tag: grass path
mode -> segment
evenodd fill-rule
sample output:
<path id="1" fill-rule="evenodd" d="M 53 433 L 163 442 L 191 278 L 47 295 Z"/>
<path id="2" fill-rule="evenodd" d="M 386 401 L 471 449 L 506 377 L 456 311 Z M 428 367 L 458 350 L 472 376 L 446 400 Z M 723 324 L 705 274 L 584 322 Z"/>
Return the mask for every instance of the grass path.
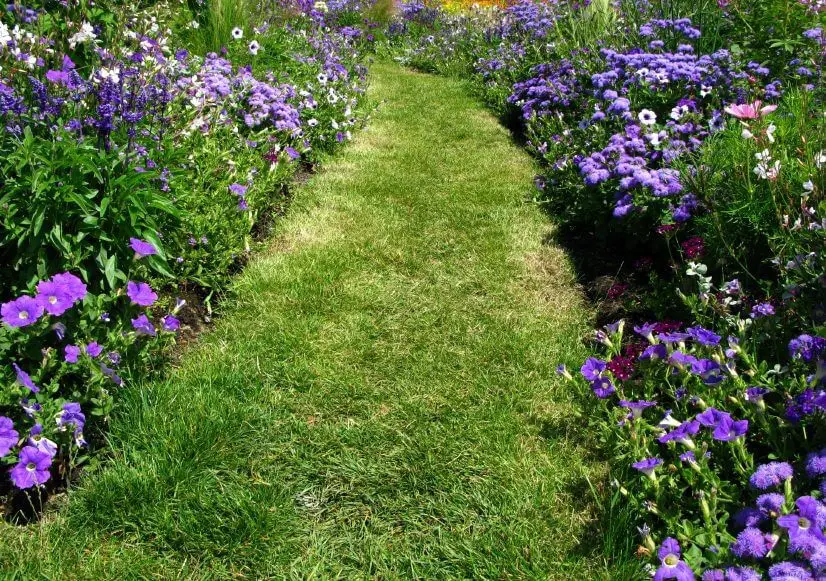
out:
<path id="1" fill-rule="evenodd" d="M 598 534 L 589 523 L 587 442 L 572 415 L 574 399 L 552 371 L 558 359 L 577 360 L 585 314 L 563 253 L 541 243 L 549 227 L 539 210 L 525 203 L 534 172 L 531 160 L 456 81 L 411 73 L 389 64 L 374 66 L 372 97 L 385 101 L 367 130 L 300 190 L 272 250 L 257 259 L 236 282 L 236 292 L 217 328 L 192 349 L 167 381 L 127 389 L 112 427 L 113 457 L 99 473 L 87 475 L 66 506 L 28 529 L 0 526 L 0 576 L 82 578 L 264 577 L 593 578 L 608 574 L 591 546 Z"/>

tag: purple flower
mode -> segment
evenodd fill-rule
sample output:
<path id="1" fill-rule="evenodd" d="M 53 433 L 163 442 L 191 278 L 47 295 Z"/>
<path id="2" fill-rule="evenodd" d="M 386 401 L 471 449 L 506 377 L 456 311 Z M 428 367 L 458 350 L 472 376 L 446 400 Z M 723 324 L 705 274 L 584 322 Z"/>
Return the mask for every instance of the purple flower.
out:
<path id="1" fill-rule="evenodd" d="M 142 306 L 149 307 L 157 300 L 158 296 L 147 283 L 129 281 L 127 287 L 127 294 L 133 303 Z"/>
<path id="2" fill-rule="evenodd" d="M 130 238 L 130 246 L 134 251 L 137 258 L 141 258 L 152 255 L 156 255 L 158 252 L 154 245 L 148 242 L 135 238 Z"/>
<path id="3" fill-rule="evenodd" d="M 15 363 L 11 364 L 15 370 L 17 377 L 17 381 L 23 386 L 31 390 L 31 392 L 36 393 L 40 391 L 40 388 L 34 384 L 29 375 L 29 374 L 24 371 Z"/>
<path id="4" fill-rule="evenodd" d="M 668 343 L 675 343 L 684 341 L 692 336 L 687 333 L 673 332 L 659 333 L 657 337 L 661 342 Z"/>
<path id="5" fill-rule="evenodd" d="M 74 345 L 67 345 L 64 349 L 65 356 L 64 357 L 65 362 L 75 364 L 73 363 L 77 363 L 81 351 L 79 347 Z"/>
<path id="6" fill-rule="evenodd" d="M 719 423 L 725 418 L 730 418 L 730 414 L 721 411 L 714 408 L 709 408 L 696 416 L 696 420 L 705 427 L 712 428 L 716 428 Z"/>
<path id="7" fill-rule="evenodd" d="M 12 419 L 4 416 L 0 416 L 0 457 L 6 456 L 15 445 L 16 447 L 19 437 L 18 431 L 14 430 Z"/>
<path id="8" fill-rule="evenodd" d="M 725 572 L 725 581 L 762 581 L 762 575 L 749 567 L 729 567 Z"/>
<path id="9" fill-rule="evenodd" d="M 748 420 L 733 421 L 730 416 L 722 418 L 716 427 L 713 433 L 713 439 L 720 441 L 732 441 L 745 435 L 748 429 L 749 424 Z"/>
<path id="10" fill-rule="evenodd" d="M 715 346 L 719 344 L 722 338 L 709 330 L 699 327 L 686 328 L 686 332 L 696 341 L 701 345 L 710 346 Z"/>
<path id="11" fill-rule="evenodd" d="M 781 516 L 777 520 L 778 525 L 788 530 L 790 541 L 794 541 L 803 535 L 812 536 L 822 542 L 826 541 L 826 537 L 818 523 L 818 510 L 819 502 L 811 496 L 802 496 L 795 501 L 799 513 Z"/>
<path id="12" fill-rule="evenodd" d="M 808 362 L 818 358 L 826 351 L 826 339 L 818 336 L 813 336 L 806 334 L 802 334 L 796 338 L 791 340 L 788 346 L 790 357 Z"/>
<path id="13" fill-rule="evenodd" d="M 73 429 L 76 433 L 81 431 L 85 425 L 86 418 L 82 411 L 79 403 L 73 402 L 66 402 L 63 406 L 61 411 L 56 418 L 56 422 L 59 427 L 65 430 L 67 428 Z"/>
<path id="14" fill-rule="evenodd" d="M 653 457 L 632 464 L 632 467 L 641 472 L 645 474 L 649 477 L 653 479 L 654 477 L 654 471 L 656 467 L 662 464 L 662 460 L 658 458 L 653 458 Z"/>
<path id="15" fill-rule="evenodd" d="M 676 539 L 669 537 L 663 541 L 657 553 L 661 563 L 653 578 L 654 581 L 663 581 L 667 579 L 676 579 L 679 581 L 693 581 L 696 577 L 691 569 L 681 558 L 681 551 L 680 546 Z"/>
<path id="16" fill-rule="evenodd" d="M 612 383 L 608 377 L 599 377 L 591 382 L 591 387 L 593 391 L 598 398 L 603 399 L 610 397 L 616 390 L 615 386 Z"/>
<path id="17" fill-rule="evenodd" d="M 665 359 L 667 356 L 667 349 L 664 344 L 658 343 L 659 344 L 649 345 L 638 358 L 641 360 L 646 360 Z"/>
<path id="18" fill-rule="evenodd" d="M 758 387 L 750 387 L 746 389 L 745 396 L 746 401 L 753 404 L 758 405 L 762 404 L 763 398 L 770 391 L 766 388 Z"/>
<path id="19" fill-rule="evenodd" d="M 53 276 L 51 280 L 54 283 L 58 285 L 66 291 L 74 302 L 82 300 L 87 296 L 87 287 L 80 278 L 70 273 L 61 273 Z"/>
<path id="20" fill-rule="evenodd" d="M 764 533 L 757 528 L 749 527 L 742 531 L 737 537 L 736 542 L 731 544 L 731 552 L 736 556 L 740 558 L 748 558 L 761 559 L 766 556 L 769 550 Z"/>
<path id="21" fill-rule="evenodd" d="M 670 354 L 668 361 L 669 361 L 669 364 L 674 365 L 680 367 L 692 367 L 698 360 L 694 356 L 683 353 L 680 351 L 675 351 Z"/>
<path id="22" fill-rule="evenodd" d="M 646 408 L 651 407 L 656 405 L 656 402 L 652 401 L 634 401 L 620 400 L 618 403 L 619 406 L 630 410 L 633 418 L 638 419 Z"/>
<path id="23" fill-rule="evenodd" d="M 753 527 L 759 526 L 761 524 L 766 521 L 767 517 L 765 513 L 752 507 L 746 507 L 736 513 L 733 518 L 735 524 L 738 528 Z"/>
<path id="24" fill-rule="evenodd" d="M 44 308 L 40 301 L 28 296 L 23 296 L 15 300 L 1 305 L 0 311 L 3 321 L 8 326 L 17 328 L 27 326 L 36 322 L 44 314 Z"/>
<path id="25" fill-rule="evenodd" d="M 141 315 L 131 321 L 133 327 L 138 334 L 156 337 L 157 333 L 151 322 L 145 314 L 141 314 Z"/>
<path id="26" fill-rule="evenodd" d="M 813 478 L 826 474 L 826 449 L 819 450 L 821 451 L 811 453 L 807 456 L 806 467 L 806 471 L 809 476 Z"/>
<path id="27" fill-rule="evenodd" d="M 50 476 L 49 470 L 52 463 L 52 458 L 49 454 L 38 449 L 32 446 L 24 446 L 20 452 L 19 457 L 19 463 L 12 468 L 10 472 L 12 481 L 17 488 L 24 489 L 40 485 L 49 480 Z"/>
<path id="28" fill-rule="evenodd" d="M 796 580 L 807 581 L 813 581 L 814 577 L 808 568 L 802 563 L 789 561 L 775 564 L 769 570 L 769 579 L 772 581 L 792 581 Z"/>
<path id="29" fill-rule="evenodd" d="M 58 448 L 56 443 L 42 435 L 43 429 L 43 425 L 37 422 L 30 430 L 30 436 L 28 440 L 29 444 L 38 449 L 39 451 L 47 453 L 52 459 L 57 454 Z"/>
<path id="30" fill-rule="evenodd" d="M 86 348 L 86 352 L 90 357 L 94 358 L 98 357 L 103 350 L 103 347 L 95 341 L 93 341 L 88 344 Z"/>
<path id="31" fill-rule="evenodd" d="M 785 497 L 783 494 L 775 493 L 768 493 L 758 496 L 755 504 L 760 510 L 770 516 L 780 513 L 785 502 Z"/>
<path id="32" fill-rule="evenodd" d="M 754 305 L 749 316 L 753 319 L 755 319 L 767 316 L 774 315 L 775 311 L 772 305 L 768 303 L 761 303 Z"/>
<path id="33" fill-rule="evenodd" d="M 584 378 L 589 381 L 594 381 L 600 378 L 602 374 L 605 371 L 607 363 L 597 358 L 589 357 L 582 366 L 580 371 Z"/>
<path id="34" fill-rule="evenodd" d="M 653 333 L 656 329 L 656 323 L 646 323 L 646 324 L 634 327 L 634 331 L 641 336 L 646 339 L 650 342 L 654 341 Z"/>
<path id="35" fill-rule="evenodd" d="M 63 284 L 59 284 L 51 280 L 38 282 L 37 289 L 38 293 L 36 298 L 47 312 L 51 315 L 59 316 L 73 306 L 74 300 L 67 285 Z"/>
<path id="36" fill-rule="evenodd" d="M 690 437 L 698 433 L 700 426 L 699 422 L 695 421 L 685 422 L 673 430 L 659 437 L 658 441 L 664 444 L 673 441 L 684 445 L 690 448 L 694 448 L 694 444 Z"/>
<path id="37" fill-rule="evenodd" d="M 248 189 L 248 187 L 238 183 L 232 183 L 228 188 L 230 192 L 240 197 L 244 197 Z"/>
<path id="38" fill-rule="evenodd" d="M 163 317 L 162 322 L 162 327 L 164 331 L 172 332 L 177 331 L 180 327 L 180 323 L 178 319 L 170 314 Z"/>
<path id="39" fill-rule="evenodd" d="M 760 466 L 756 470 L 752 475 L 749 480 L 752 487 L 761 490 L 765 490 L 778 485 L 793 477 L 793 469 L 791 465 L 785 462 L 771 462 Z"/>

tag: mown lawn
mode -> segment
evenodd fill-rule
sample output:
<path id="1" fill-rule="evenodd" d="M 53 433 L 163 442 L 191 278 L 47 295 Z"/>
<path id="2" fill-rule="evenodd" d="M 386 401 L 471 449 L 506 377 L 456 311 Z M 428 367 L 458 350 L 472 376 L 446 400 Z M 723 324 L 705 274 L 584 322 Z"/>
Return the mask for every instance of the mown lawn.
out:
<path id="1" fill-rule="evenodd" d="M 112 428 L 112 459 L 98 473 L 89 473 L 67 502 L 38 525 L 0 528 L 0 563 L 4 578 L 254 577 L 618 578 L 603 561 L 587 477 L 600 479 L 601 466 L 588 454 L 593 445 L 582 426 L 575 397 L 553 371 L 558 361 L 576 362 L 586 354 L 579 339 L 588 318 L 562 251 L 542 243 L 550 227 L 538 209 L 524 202 L 532 188 L 533 163 L 457 81 L 410 73 L 388 63 L 373 66 L 373 98 L 384 101 L 366 132 L 301 189 L 269 252 L 259 257 L 238 280 L 218 327 L 187 353 L 167 381 L 125 388 Z"/>

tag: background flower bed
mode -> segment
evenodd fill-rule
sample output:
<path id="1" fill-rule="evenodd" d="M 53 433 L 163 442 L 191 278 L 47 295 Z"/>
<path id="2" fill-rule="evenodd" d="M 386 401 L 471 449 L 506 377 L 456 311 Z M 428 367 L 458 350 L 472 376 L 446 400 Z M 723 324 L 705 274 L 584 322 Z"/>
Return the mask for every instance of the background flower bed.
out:
<path id="1" fill-rule="evenodd" d="M 826 281 L 823 258 L 825 172 L 822 2 L 633 3 L 518 2 L 505 9 L 479 9 L 453 15 L 430 4 L 406 3 L 388 30 L 388 49 L 405 63 L 425 70 L 467 76 L 481 96 L 519 132 L 542 164 L 536 197 L 558 221 L 558 234 L 571 248 L 599 308 L 594 357 L 585 362 L 569 361 L 558 370 L 598 402 L 588 418 L 614 465 L 610 520 L 604 523 L 607 550 L 637 554 L 655 578 L 756 579 L 814 579 L 826 575 L 826 522 L 823 413 L 826 406 L 824 316 Z"/>
<path id="2" fill-rule="evenodd" d="M 0 456 L 11 471 L 0 483 L 8 500 L 6 514 L 13 517 L 17 507 L 38 505 L 44 493 L 68 483 L 76 467 L 96 458 L 88 452 L 104 443 L 106 422 L 121 389 L 128 389 L 128 383 L 161 368 L 166 350 L 183 327 L 197 318 L 183 298 L 210 306 L 215 293 L 224 289 L 232 272 L 242 265 L 271 216 L 284 210 L 287 184 L 348 140 L 365 119 L 363 54 L 372 25 L 360 16 L 361 7 L 345 2 L 335 6 L 228 2 L 146 3 L 139 12 L 116 3 L 76 1 L 13 3 L 0 15 L 0 111 L 3 121 L 0 156 L 3 187 L 0 193 L 0 304 L 0 358 L 4 361 L 0 402 Z M 344 26 L 345 19 L 357 20 L 358 26 Z"/>

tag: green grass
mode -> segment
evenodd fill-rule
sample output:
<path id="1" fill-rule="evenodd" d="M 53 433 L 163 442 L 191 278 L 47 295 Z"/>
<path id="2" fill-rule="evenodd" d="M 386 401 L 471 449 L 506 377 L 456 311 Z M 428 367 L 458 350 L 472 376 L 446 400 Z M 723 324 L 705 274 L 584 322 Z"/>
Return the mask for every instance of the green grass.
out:
<path id="1" fill-rule="evenodd" d="M 587 453 L 591 444 L 577 417 L 577 397 L 553 373 L 559 359 L 573 363 L 585 353 L 580 340 L 587 317 L 564 253 L 543 243 L 550 228 L 538 208 L 523 202 L 532 189 L 533 163 L 457 81 L 406 72 L 391 64 L 374 66 L 372 98 L 385 100 L 366 131 L 301 189 L 272 246 L 240 276 L 218 327 L 187 353 L 168 381 L 126 388 L 111 427 L 113 456 L 102 470 L 87 475 L 64 505 L 30 528 L 0 527 L 1 577 L 147 578 L 248 576 L 252 577 L 619 578 L 604 563 L 588 479 L 599 482 L 602 469 Z"/>

